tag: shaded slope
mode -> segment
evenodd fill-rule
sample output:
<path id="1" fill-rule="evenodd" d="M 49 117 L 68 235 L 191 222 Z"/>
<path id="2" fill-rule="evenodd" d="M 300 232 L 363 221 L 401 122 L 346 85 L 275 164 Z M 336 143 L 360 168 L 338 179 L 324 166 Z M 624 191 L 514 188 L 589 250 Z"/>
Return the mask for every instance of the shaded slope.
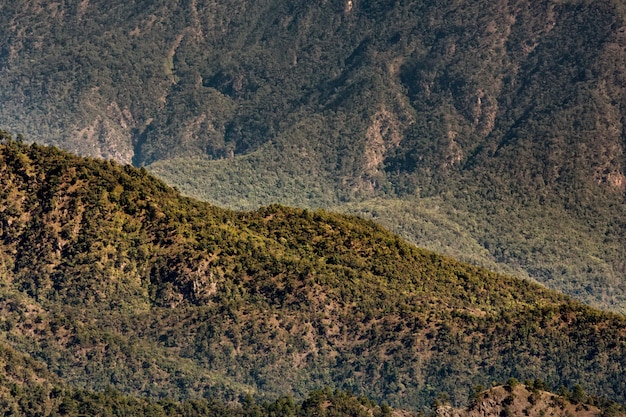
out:
<path id="1" fill-rule="evenodd" d="M 255 402 L 251 396 L 242 396 L 241 402 L 226 404 L 212 399 L 177 402 L 167 398 L 158 399 L 125 396 L 108 387 L 102 392 L 94 392 L 74 388 L 65 384 L 56 376 L 47 371 L 45 365 L 0 343 L 0 365 L 3 371 L 0 381 L 0 410 L 5 416 L 19 415 L 48 417 L 49 416 L 96 416 L 106 417 L 121 416 L 177 416 L 194 417 L 219 415 L 224 417 L 299 416 L 322 415 L 376 417 L 389 416 L 392 410 L 387 406 L 380 406 L 364 397 L 359 397 L 339 391 L 319 390 L 310 392 L 303 401 L 296 402 L 290 397 L 282 397 L 272 402 Z"/>

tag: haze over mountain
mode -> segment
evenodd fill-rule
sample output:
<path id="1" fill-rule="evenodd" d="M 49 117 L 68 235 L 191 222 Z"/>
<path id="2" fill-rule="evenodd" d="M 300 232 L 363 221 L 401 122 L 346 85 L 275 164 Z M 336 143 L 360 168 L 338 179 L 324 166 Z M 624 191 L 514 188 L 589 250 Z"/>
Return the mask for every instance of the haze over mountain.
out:
<path id="1" fill-rule="evenodd" d="M 100 160 L 79 158 L 52 148 L 10 142 L 0 148 L 0 353 L 15 350 L 30 357 L 73 389 L 105 391 L 112 388 L 132 396 L 186 400 L 208 398 L 237 402 L 245 394 L 272 400 L 288 394 L 300 399 L 321 386 L 350 390 L 379 401 L 416 410 L 430 404 L 442 391 L 456 404 L 464 404 L 477 384 L 485 386 L 514 377 L 523 380 L 541 379 L 554 388 L 581 385 L 586 392 L 616 401 L 626 401 L 626 317 L 590 308 L 530 281 L 500 275 L 417 248 L 368 220 L 323 212 L 272 206 L 253 212 L 234 212 L 186 198 L 140 169 Z M 25 362 L 14 355 L 19 370 Z"/>
<path id="2" fill-rule="evenodd" d="M 248 208 L 275 202 L 304 207 L 324 207 L 371 217 L 418 244 L 466 261 L 534 279 L 593 305 L 626 311 L 626 247 L 624 155 L 625 47 L 624 3 L 618 0 L 452 1 L 327 0 L 316 2 L 276 0 L 253 1 L 169 0 L 150 1 L 86 0 L 81 2 L 0 0 L 0 125 L 35 141 L 58 145 L 74 152 L 143 166 L 188 194 L 228 207 Z"/>

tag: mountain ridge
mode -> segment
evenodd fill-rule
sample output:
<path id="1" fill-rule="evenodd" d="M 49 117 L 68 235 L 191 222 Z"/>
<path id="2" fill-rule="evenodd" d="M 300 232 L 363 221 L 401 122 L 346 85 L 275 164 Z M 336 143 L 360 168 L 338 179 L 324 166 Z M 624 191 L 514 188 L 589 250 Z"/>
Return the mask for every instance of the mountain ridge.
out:
<path id="1" fill-rule="evenodd" d="M 624 5 L 619 1 L 555 1 L 439 2 L 363 0 L 314 3 L 268 0 L 263 2 L 196 0 L 184 3 L 167 0 L 145 3 L 91 1 L 79 4 L 20 1 L 0 2 L 0 75 L 0 125 L 34 140 L 84 154 L 144 166 L 186 193 L 223 206 L 251 209 L 274 203 L 368 214 L 414 243 L 493 269 L 534 279 L 592 305 L 623 312 L 626 304 L 624 199 L 626 187 L 624 166 L 625 42 Z M 448 225 L 441 234 L 430 233 L 442 224 Z"/>
<path id="2" fill-rule="evenodd" d="M 319 211 L 271 206 L 252 212 L 233 212 L 186 198 L 142 170 L 105 161 L 76 157 L 55 149 L 11 142 L 0 147 L 2 194 L 0 257 L 3 302 L 2 339 L 10 346 L 48 364 L 49 370 L 80 389 L 101 390 L 109 386 L 125 394 L 180 399 L 209 397 L 231 401 L 245 391 L 271 400 L 286 394 L 302 397 L 320 385 L 351 390 L 394 405 L 416 409 L 429 403 L 440 391 L 448 392 L 455 405 L 465 401 L 472 386 L 513 377 L 523 380 L 541 378 L 553 386 L 583 384 L 586 391 L 620 401 L 624 392 L 624 316 L 594 310 L 533 283 L 494 273 L 417 248 L 370 221 Z"/>

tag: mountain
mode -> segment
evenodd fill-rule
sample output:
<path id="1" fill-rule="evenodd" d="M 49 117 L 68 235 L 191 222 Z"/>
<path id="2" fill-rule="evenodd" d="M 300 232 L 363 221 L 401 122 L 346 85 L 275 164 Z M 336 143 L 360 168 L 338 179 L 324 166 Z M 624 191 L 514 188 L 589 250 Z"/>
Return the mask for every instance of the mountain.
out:
<path id="1" fill-rule="evenodd" d="M 80 154 L 108 158 L 145 167 L 189 195 L 233 208 L 253 208 L 277 202 L 301 207 L 330 209 L 369 217 L 422 246 L 489 268 L 536 280 L 597 307 L 624 312 L 626 308 L 624 126 L 626 64 L 624 6 L 619 0 L 449 1 L 326 0 L 318 2 L 274 0 L 102 1 L 61 2 L 0 0 L 0 126 L 38 142 L 56 145 Z"/>
<path id="2" fill-rule="evenodd" d="M 72 388 L 101 391 L 112 388 L 126 395 L 181 400 L 213 398 L 228 402 L 247 394 L 264 401 L 287 395 L 300 399 L 322 386 L 348 390 L 397 407 L 416 409 L 429 405 L 440 392 L 447 393 L 455 405 L 464 403 L 476 385 L 509 379 L 542 379 L 552 387 L 581 385 L 590 394 L 625 402 L 626 319 L 621 315 L 598 311 L 529 281 L 498 274 L 419 249 L 372 222 L 355 217 L 274 205 L 250 212 L 235 212 L 190 199 L 140 169 L 111 162 L 74 156 L 56 149 L 13 141 L 3 133 L 5 144 L 0 147 L 0 343 L 39 361 Z"/>

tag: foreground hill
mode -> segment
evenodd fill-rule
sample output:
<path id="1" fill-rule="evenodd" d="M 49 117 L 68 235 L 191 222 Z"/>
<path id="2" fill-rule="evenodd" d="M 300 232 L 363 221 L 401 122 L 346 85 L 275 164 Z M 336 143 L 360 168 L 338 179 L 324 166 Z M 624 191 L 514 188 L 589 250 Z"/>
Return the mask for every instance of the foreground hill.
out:
<path id="1" fill-rule="evenodd" d="M 231 401 L 246 392 L 266 399 L 288 394 L 300 398 L 321 385 L 348 389 L 397 406 L 416 408 L 429 403 L 439 392 L 447 392 L 455 403 L 466 401 L 472 386 L 510 378 L 544 380 L 553 387 L 582 384 L 587 392 L 623 402 L 626 389 L 626 318 L 589 308 L 531 282 L 500 275 L 416 248 L 371 222 L 354 217 L 273 206 L 246 213 L 232 212 L 186 198 L 142 170 L 109 162 L 75 157 L 52 148 L 10 142 L 0 147 L 0 326 L 4 343 L 47 364 L 49 370 L 73 386 L 97 390 L 112 387 L 127 394 L 190 399 L 209 396 Z"/>
<path id="2" fill-rule="evenodd" d="M 93 392 L 74 388 L 65 384 L 56 376 L 47 371 L 45 365 L 0 343 L 0 365 L 3 371 L 0 381 L 0 412 L 5 416 L 87 416 L 112 417 L 123 416 L 127 417 L 138 416 L 164 417 L 168 416 L 201 417 L 217 416 L 226 417 L 287 417 L 328 416 L 388 417 L 392 410 L 386 405 L 380 406 L 368 399 L 329 389 L 312 391 L 305 400 L 296 402 L 290 397 L 282 397 L 272 402 L 255 403 L 250 396 L 242 396 L 241 402 L 228 404 L 212 399 L 177 402 L 167 398 L 156 399 L 125 396 L 109 388 L 101 392 Z"/>
<path id="3" fill-rule="evenodd" d="M 561 396 L 548 392 L 540 381 L 536 381 L 527 385 L 522 385 L 513 380 L 512 383 L 502 386 L 498 386 L 485 391 L 477 391 L 472 397 L 469 405 L 463 409 L 454 409 L 440 400 L 436 404 L 437 415 L 452 417 L 527 416 L 551 416 L 558 417 L 575 416 L 582 417 L 619 416 L 625 415 L 625 409 L 616 404 L 610 404 L 600 399 L 587 396 L 580 386 L 575 386 L 574 393 L 561 389 Z"/>
<path id="4" fill-rule="evenodd" d="M 364 0 L 297 1 L 197 0 L 47 2 L 39 0 L 3 0 L 0 9 L 0 125 L 42 142 L 58 145 L 75 152 L 145 166 L 185 192 L 221 205 L 250 208 L 275 202 L 306 207 L 325 207 L 370 216 L 413 242 L 491 268 L 533 278 L 594 305 L 626 312 L 624 196 L 626 185 L 624 166 L 625 50 L 624 3 L 616 0 L 412 1 Z"/>
<path id="5" fill-rule="evenodd" d="M 419 413 L 401 409 L 394 410 L 386 405 L 378 405 L 365 397 L 327 389 L 311 391 L 303 401 L 295 401 L 290 397 L 281 397 L 274 401 L 255 402 L 251 396 L 242 396 L 239 401 L 228 404 L 213 399 L 191 400 L 180 402 L 165 398 L 159 400 L 126 396 L 109 388 L 97 393 L 70 387 L 45 369 L 45 365 L 0 343 L 0 364 L 4 370 L 0 383 L 0 411 L 3 415 L 70 416 L 169 416 L 199 417 L 203 416 L 242 417 L 331 417 L 415 417 L 419 416 L 474 417 L 524 416 L 601 417 L 617 417 L 626 415 L 624 406 L 603 399 L 589 396 L 577 385 L 572 393 L 562 388 L 559 395 L 545 391 L 545 382 L 535 381 L 523 386 L 515 382 L 485 390 L 476 386 L 467 406 L 453 409 L 441 394 L 425 412 Z"/>

